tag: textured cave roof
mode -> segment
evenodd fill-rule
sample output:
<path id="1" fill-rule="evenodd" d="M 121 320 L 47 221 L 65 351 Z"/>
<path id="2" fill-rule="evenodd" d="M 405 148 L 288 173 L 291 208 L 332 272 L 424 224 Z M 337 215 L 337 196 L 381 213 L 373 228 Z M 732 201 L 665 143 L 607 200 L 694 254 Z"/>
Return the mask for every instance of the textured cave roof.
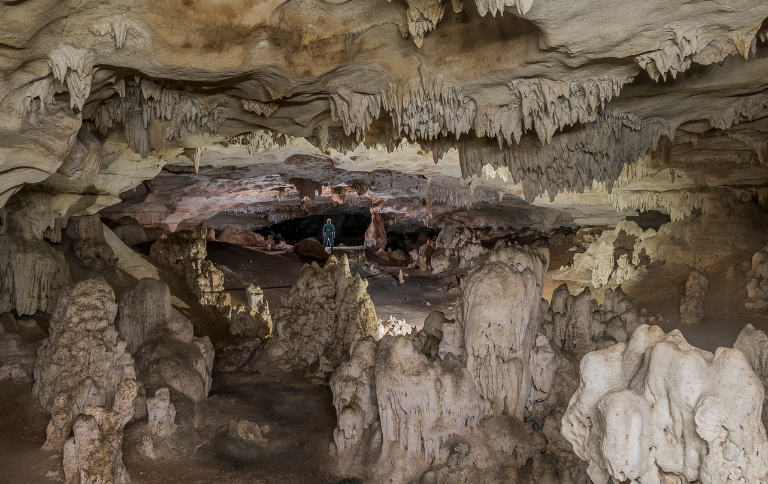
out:
<path id="1" fill-rule="evenodd" d="M 757 0 L 721 2 L 652 1 L 482 0 L 467 2 L 357 0 L 220 1 L 208 0 L 136 1 L 30 0 L 0 3 L 0 161 L 0 206 L 26 184 L 42 182 L 54 192 L 90 197 L 88 212 L 119 202 L 118 195 L 155 176 L 166 163 L 195 158 L 206 166 L 227 165 L 243 155 L 215 148 L 222 145 L 248 146 L 249 154 L 275 144 L 296 146 L 296 153 L 312 148 L 342 158 L 352 151 L 371 154 L 365 169 L 387 169 L 391 150 L 406 144 L 415 149 L 400 156 L 445 157 L 427 176 L 446 178 L 441 186 L 452 191 L 459 176 L 491 192 L 503 193 L 550 207 L 598 204 L 621 210 L 664 208 L 677 219 L 706 204 L 708 197 L 763 200 L 768 170 L 768 50 L 765 39 L 768 4 Z M 98 136 L 105 149 L 101 175 L 77 182 L 55 173 L 75 145 L 82 125 Z M 403 180 L 421 170 L 402 168 Z M 380 150 L 363 150 L 358 143 Z"/>

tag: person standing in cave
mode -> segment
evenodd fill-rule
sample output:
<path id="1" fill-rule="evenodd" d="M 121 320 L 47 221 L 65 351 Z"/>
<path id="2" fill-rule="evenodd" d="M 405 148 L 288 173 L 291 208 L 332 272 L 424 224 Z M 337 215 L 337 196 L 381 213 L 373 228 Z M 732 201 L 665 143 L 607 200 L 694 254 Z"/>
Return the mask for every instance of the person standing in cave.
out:
<path id="1" fill-rule="evenodd" d="M 324 248 L 327 247 L 333 248 L 334 245 L 333 240 L 335 236 L 335 229 L 332 223 L 330 218 L 329 218 L 323 228 Z"/>

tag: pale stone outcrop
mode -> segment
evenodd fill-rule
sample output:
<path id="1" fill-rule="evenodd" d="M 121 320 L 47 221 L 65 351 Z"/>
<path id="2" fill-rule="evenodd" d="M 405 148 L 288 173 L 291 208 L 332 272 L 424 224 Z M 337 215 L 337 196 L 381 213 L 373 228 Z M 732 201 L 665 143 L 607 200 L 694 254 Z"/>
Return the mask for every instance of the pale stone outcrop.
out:
<path id="1" fill-rule="evenodd" d="M 537 333 L 540 315 L 541 285 L 548 263 L 548 252 L 499 243 L 489 257 L 489 261 L 468 276 L 458 320 L 448 320 L 442 313 L 432 312 L 420 332 L 404 335 L 385 335 L 380 342 L 366 339 L 354 343 L 349 360 L 341 364 L 330 380 L 339 423 L 334 433 L 339 468 L 342 472 L 365 476 L 374 482 L 499 482 L 516 479 L 518 469 L 547 445 L 545 437 L 523 422 L 522 418 L 545 419 L 536 412 L 549 412 L 558 402 L 556 374 L 563 358 L 545 336 Z M 491 384 L 510 374 L 509 368 L 514 368 L 516 379 L 509 378 L 508 386 Z M 519 282 L 528 290 L 504 292 Z M 488 321 L 503 321 L 495 327 Z"/>
<path id="2" fill-rule="evenodd" d="M 61 291 L 70 280 L 69 268 L 62 253 L 55 250 L 42 239 L 45 237 L 59 239 L 61 230 L 61 219 L 54 217 L 53 202 L 52 197 L 45 193 L 33 191 L 16 194 L 3 210 L 4 214 L 0 229 L 0 313 L 15 310 L 18 315 L 32 315 L 38 311 L 48 312 L 53 311 Z"/>
<path id="3" fill-rule="evenodd" d="M 50 336 L 40 347 L 34 372 L 35 376 L 33 394 L 45 411 L 51 415 L 45 448 L 61 452 L 77 416 L 87 412 L 88 407 L 110 407 L 121 382 L 135 380 L 134 361 L 126 347 L 126 342 L 120 338 L 114 324 L 117 307 L 113 290 L 101 277 L 79 282 L 62 293 L 50 324 Z"/>
<path id="4" fill-rule="evenodd" d="M 259 426 L 256 422 L 252 422 L 244 420 L 234 420 L 229 423 L 228 430 L 229 436 L 239 439 L 246 443 L 254 445 L 263 445 L 268 442 L 264 435 L 268 429 L 267 427 L 263 428 Z"/>
<path id="5" fill-rule="evenodd" d="M 274 315 L 275 337 L 271 338 L 266 347 L 269 355 L 285 367 L 298 368 L 307 367 L 315 363 L 319 364 L 318 373 L 328 374 L 334 370 L 348 354 L 354 340 L 377 334 L 377 320 L 375 310 L 366 290 L 368 282 L 358 275 L 351 277 L 348 259 L 345 254 L 340 261 L 332 255 L 322 268 L 315 263 L 305 266 L 298 275 L 291 291 L 290 306 L 281 307 Z"/>
<path id="6" fill-rule="evenodd" d="M 708 283 L 707 278 L 700 272 L 694 269 L 690 273 L 685 286 L 685 294 L 680 303 L 680 309 L 681 323 L 685 325 L 696 324 L 700 322 L 704 315 L 703 305 L 706 300 L 707 295 Z"/>
<path id="7" fill-rule="evenodd" d="M 176 428 L 175 418 L 176 416 L 176 410 L 174 405 L 171 401 L 170 392 L 168 388 L 164 387 L 156 390 L 153 398 L 147 398 L 146 403 L 148 422 L 148 429 L 154 435 L 160 437 L 169 437 L 175 432 Z"/>
<path id="8" fill-rule="evenodd" d="M 768 440 L 760 416 L 764 395 L 762 384 L 751 368 L 748 360 L 739 350 L 720 348 L 714 354 L 692 347 L 677 330 L 664 334 L 660 327 L 644 325 L 637 329 L 629 342 L 587 354 L 581 362 L 581 385 L 573 397 L 563 418 L 563 434 L 572 444 L 577 455 L 589 463 L 588 472 L 593 482 L 628 481 L 726 482 L 733 479 L 756 484 L 763 481 L 768 471 L 768 462 L 764 457 L 768 451 Z M 683 374 L 679 370 L 682 364 L 687 369 Z"/>
<path id="9" fill-rule="evenodd" d="M 592 271 L 591 279 L 593 287 L 597 288 L 610 284 L 619 285 L 631 280 L 640 264 L 640 250 L 635 248 L 638 241 L 656 235 L 654 230 L 643 231 L 635 222 L 625 220 L 618 223 L 614 230 L 604 230 L 597 239 L 589 245 L 585 252 L 574 256 L 574 272 L 587 271 Z"/>
<path id="10" fill-rule="evenodd" d="M 195 337 L 192 325 L 187 319 L 172 307 L 169 287 L 164 282 L 146 277 L 124 291 L 121 297 L 117 327 L 120 335 L 134 354 L 136 361 L 138 380 L 144 384 L 148 393 L 167 387 L 195 401 L 206 399 L 212 383 L 211 375 L 214 355 L 213 347 L 208 337 Z"/>
<path id="11" fill-rule="evenodd" d="M 752 258 L 752 276 L 747 286 L 748 298 L 750 299 L 745 304 L 748 309 L 761 310 L 768 307 L 768 245 L 766 247 L 755 253 Z"/>
<path id="12" fill-rule="evenodd" d="M 207 229 L 201 225 L 193 230 L 182 230 L 169 235 L 163 235 L 151 246 L 150 255 L 162 265 L 172 268 L 179 276 L 183 277 L 187 284 L 202 304 L 215 308 L 229 318 L 231 307 L 231 296 L 225 292 L 223 286 L 224 278 L 222 272 L 215 267 L 211 262 L 205 259 L 207 252 L 206 247 Z"/>
<path id="13" fill-rule="evenodd" d="M 487 251 L 482 246 L 476 235 L 471 230 L 466 228 L 460 229 L 450 225 L 446 225 L 441 231 L 436 240 L 436 247 L 431 259 L 432 272 L 436 274 L 446 271 L 454 267 L 462 268 L 467 268 Z"/>
<path id="14" fill-rule="evenodd" d="M 138 391 L 135 379 L 125 379 L 117 386 L 114 396 L 114 402 L 110 409 L 104 406 L 86 405 L 82 414 L 78 415 L 73 425 L 73 436 L 66 443 L 63 450 L 63 465 L 66 484 L 130 484 L 131 480 L 122 460 L 123 429 L 133 416 L 134 409 L 133 404 Z"/>
<path id="15" fill-rule="evenodd" d="M 239 306 L 235 306 L 232 311 L 229 331 L 231 335 L 254 337 L 262 339 L 271 336 L 273 327 L 272 320 L 267 300 L 264 298 L 264 294 L 260 287 L 250 284 L 246 289 L 247 307 Z"/>
<path id="16" fill-rule="evenodd" d="M 391 336 L 411 334 L 415 328 L 409 324 L 404 320 L 397 320 L 394 316 L 390 316 L 387 320 L 378 320 L 377 325 L 377 330 L 374 336 L 376 340 L 380 340 L 385 335 L 389 335 Z"/>
<path id="17" fill-rule="evenodd" d="M 530 363 L 532 349 L 536 343 L 536 335 L 541 317 L 540 304 L 545 275 L 549 262 L 548 250 L 506 245 L 500 242 L 490 254 L 487 262 L 469 275 L 464 281 L 464 294 L 461 307 L 456 310 L 463 325 L 467 359 L 467 370 L 472 376 L 475 387 L 488 406 L 484 409 L 483 416 L 512 415 L 519 419 L 523 419 L 533 388 L 533 380 Z"/>
<path id="18" fill-rule="evenodd" d="M 586 353 L 618 343 L 626 342 L 638 326 L 648 323 L 648 319 L 643 310 L 638 309 L 635 301 L 627 296 L 620 288 L 606 290 L 604 304 L 600 307 L 591 295 L 591 291 L 587 288 L 577 295 L 572 295 L 564 283 L 553 292 L 549 308 L 544 304 L 541 330 L 560 350 L 573 352 L 580 358 Z"/>
<path id="19" fill-rule="evenodd" d="M 191 323 L 172 306 L 170 290 L 167 284 L 159 280 L 151 278 L 145 278 L 124 290 L 120 298 L 119 310 L 116 325 L 120 336 L 125 340 L 129 351 L 134 355 L 145 342 L 155 339 L 173 339 L 185 343 L 192 343 L 194 336 Z"/>
<path id="20" fill-rule="evenodd" d="M 762 408 L 762 421 L 768 429 L 768 336 L 762 331 L 756 330 L 751 324 L 747 324 L 742 330 L 734 344 L 734 348 L 740 350 L 747 358 L 753 370 L 760 380 L 763 386 L 765 398 Z"/>

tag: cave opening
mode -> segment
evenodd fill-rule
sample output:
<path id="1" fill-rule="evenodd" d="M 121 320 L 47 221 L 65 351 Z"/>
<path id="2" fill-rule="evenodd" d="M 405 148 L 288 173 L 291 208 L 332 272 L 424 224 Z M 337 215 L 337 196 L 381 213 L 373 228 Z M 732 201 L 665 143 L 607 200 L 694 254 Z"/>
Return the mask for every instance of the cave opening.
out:
<path id="1" fill-rule="evenodd" d="M 335 214 L 312 215 L 291 219 L 255 231 L 264 236 L 272 235 L 278 240 L 283 240 L 287 243 L 293 245 L 306 238 L 315 238 L 321 243 L 323 239 L 323 228 L 329 218 L 334 227 L 336 236 L 333 244 L 343 244 L 347 246 L 363 246 L 365 239 L 365 233 L 371 222 L 371 214 L 359 213 L 333 213 Z"/>

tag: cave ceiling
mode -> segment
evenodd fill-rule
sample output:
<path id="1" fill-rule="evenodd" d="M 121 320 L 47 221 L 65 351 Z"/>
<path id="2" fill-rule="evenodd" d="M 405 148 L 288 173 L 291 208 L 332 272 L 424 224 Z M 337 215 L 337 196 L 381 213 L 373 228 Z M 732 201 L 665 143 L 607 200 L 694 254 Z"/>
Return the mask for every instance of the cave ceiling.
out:
<path id="1" fill-rule="evenodd" d="M 23 0 L 0 3 L 0 206 L 26 185 L 38 183 L 57 194 L 61 204 L 89 214 L 110 205 L 115 216 L 131 211 L 124 203 L 148 179 L 161 187 L 132 209 L 168 227 L 205 220 L 219 213 L 261 213 L 275 221 L 300 205 L 305 213 L 330 209 L 321 205 L 345 202 L 355 211 L 374 207 L 427 221 L 433 206 L 453 210 L 494 203 L 513 212 L 527 201 L 537 206 L 527 214 L 547 224 L 606 221 L 638 210 L 663 209 L 676 220 L 717 200 L 764 202 L 768 167 L 768 48 L 766 42 L 768 3 L 752 0 L 723 2 L 514 0 L 441 1 L 245 1 L 184 0 L 135 2 Z M 240 199 L 226 198 L 233 188 L 220 181 L 238 179 Z M 267 201 L 272 209 L 251 207 Z"/>

